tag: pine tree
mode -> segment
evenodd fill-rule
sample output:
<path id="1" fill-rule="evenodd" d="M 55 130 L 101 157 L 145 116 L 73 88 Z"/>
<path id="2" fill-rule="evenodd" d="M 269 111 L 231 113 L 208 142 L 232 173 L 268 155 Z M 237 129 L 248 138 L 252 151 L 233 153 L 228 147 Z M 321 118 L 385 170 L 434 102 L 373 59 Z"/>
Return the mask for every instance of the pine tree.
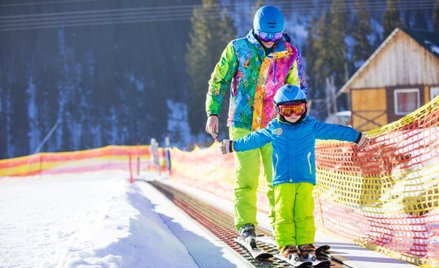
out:
<path id="1" fill-rule="evenodd" d="M 311 24 L 312 39 L 307 48 L 306 61 L 307 59 L 307 66 L 306 70 L 309 75 L 308 87 L 309 85 L 311 87 L 310 94 L 313 101 L 313 107 L 312 111 L 313 115 L 322 120 L 326 117 L 324 111 L 326 110 L 325 106 L 326 93 L 324 89 L 325 85 L 325 80 L 330 74 L 329 63 L 328 65 L 330 51 L 327 47 L 329 40 L 329 29 L 327 26 L 330 20 L 330 15 L 326 13 L 320 17 L 318 22 Z"/>
<path id="2" fill-rule="evenodd" d="M 334 0 L 331 7 L 331 17 L 329 29 L 328 49 L 332 52 L 327 55 L 329 56 L 328 60 L 329 68 L 331 73 L 335 78 L 335 85 L 338 87 L 342 85 L 346 80 L 347 74 L 346 60 L 347 51 L 347 47 L 344 41 L 349 21 L 349 15 L 347 11 L 348 9 L 346 2 L 343 0 Z"/>
<path id="3" fill-rule="evenodd" d="M 312 86 L 311 95 L 315 102 L 314 109 L 315 116 L 321 119 L 325 119 L 329 105 L 335 108 L 334 93 L 328 92 L 328 79 L 332 80 L 331 86 L 336 89 L 340 87 L 346 80 L 348 76 L 347 69 L 347 47 L 344 40 L 350 20 L 347 3 L 342 0 L 334 0 L 332 4 L 330 12 L 323 14 L 317 24 L 313 23 L 309 38 L 307 57 L 307 70 L 310 76 L 310 85 Z M 332 98 L 329 104 L 328 96 Z"/>
<path id="4" fill-rule="evenodd" d="M 435 31 L 438 31 L 439 33 L 439 0 L 436 0 L 435 3 L 433 13 L 433 23 Z"/>
<path id="5" fill-rule="evenodd" d="M 318 90 L 322 89 L 324 85 L 324 79 L 329 76 L 330 71 L 327 63 L 329 59 L 329 55 L 330 53 L 327 47 L 329 40 L 329 29 L 327 26 L 330 20 L 330 14 L 323 14 L 320 19 L 317 26 L 317 35 L 318 37 L 315 44 L 315 49 L 318 53 L 316 58 L 315 65 L 316 76 L 314 80 L 315 80 L 315 85 Z M 322 98 L 324 94 L 320 96 Z"/>
<path id="6" fill-rule="evenodd" d="M 326 50 L 320 50 L 325 48 L 324 42 L 326 42 L 327 35 L 324 27 L 320 27 L 321 24 L 324 24 L 325 19 L 321 18 L 319 22 L 314 16 L 309 24 L 308 31 L 308 36 L 306 46 L 304 47 L 303 54 L 304 58 L 306 61 L 306 68 L 305 70 L 308 78 L 307 84 L 312 90 L 309 91 L 310 96 L 315 99 L 320 97 L 318 89 L 319 87 L 319 82 L 318 75 L 322 69 L 322 65 L 323 61 L 319 59 L 327 58 L 325 57 Z"/>
<path id="7" fill-rule="evenodd" d="M 366 7 L 364 1 L 360 0 L 355 0 L 355 11 L 357 19 L 357 22 L 354 28 L 352 35 L 354 40 L 355 40 L 355 44 L 353 50 L 353 54 L 352 58 L 355 69 L 359 67 L 362 63 L 364 61 L 371 55 L 372 51 L 372 46 L 368 38 L 371 32 L 370 19 L 370 14 L 366 11 Z"/>
<path id="8" fill-rule="evenodd" d="M 236 34 L 236 30 L 231 19 L 226 11 L 222 11 L 217 0 L 203 0 L 202 6 L 194 9 L 192 20 L 192 30 L 190 34 L 190 42 L 187 46 L 186 61 L 187 67 L 187 71 L 190 77 L 190 82 L 188 114 L 192 134 L 198 134 L 204 129 L 205 115 L 205 101 L 208 84 L 207 84 L 214 67 L 227 43 L 233 39 Z"/>
<path id="9" fill-rule="evenodd" d="M 309 94 L 308 98 L 315 100 L 319 98 L 319 92 L 318 92 L 315 80 L 317 72 L 316 71 L 316 61 L 318 57 L 318 52 L 320 52 L 316 49 L 318 40 L 317 27 L 317 21 L 314 16 L 313 16 L 307 30 L 308 30 L 308 36 L 306 44 L 303 51 L 303 56 L 306 61 L 306 66 L 305 70 L 307 79 L 308 90 Z M 310 114 L 314 117 L 318 117 L 317 113 L 315 113 L 315 109 L 311 109 Z"/>
<path id="10" fill-rule="evenodd" d="M 306 68 L 305 70 L 308 78 L 311 75 L 315 73 L 315 66 L 317 55 L 316 46 L 317 38 L 318 38 L 316 30 L 317 28 L 317 22 L 314 16 L 311 19 L 310 23 L 307 28 L 308 36 L 306 43 L 306 45 L 303 50 L 303 56 L 306 60 Z M 308 87 L 314 88 L 315 87 L 314 83 L 314 79 L 310 79 L 310 81 L 307 81 Z M 312 95 L 313 95 L 313 91 L 308 92 Z"/>
<path id="11" fill-rule="evenodd" d="M 397 6 L 398 0 L 387 0 L 387 9 L 385 10 L 382 24 L 383 26 L 383 39 L 387 38 L 388 35 L 397 27 L 401 27 L 402 23 L 400 18 L 400 14 L 399 10 Z"/>
<path id="12" fill-rule="evenodd" d="M 325 90 L 327 93 L 329 103 L 326 104 L 333 108 L 328 108 L 327 111 L 336 112 L 340 109 L 345 109 L 346 105 L 345 100 L 341 101 L 336 99 L 337 90 L 347 81 L 349 75 L 348 72 L 347 45 L 345 42 L 346 33 L 348 29 L 348 26 L 351 22 L 348 5 L 344 0 L 334 0 L 331 6 L 331 16 L 329 33 L 328 48 L 331 53 L 328 54 L 329 58 L 328 67 L 330 75 L 325 78 Z"/>

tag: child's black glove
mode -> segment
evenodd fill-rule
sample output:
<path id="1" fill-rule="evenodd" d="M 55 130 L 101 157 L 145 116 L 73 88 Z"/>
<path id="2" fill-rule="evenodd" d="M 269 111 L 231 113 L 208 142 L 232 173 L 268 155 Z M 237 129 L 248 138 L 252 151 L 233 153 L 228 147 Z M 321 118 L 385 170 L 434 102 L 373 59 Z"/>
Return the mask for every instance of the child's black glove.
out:
<path id="1" fill-rule="evenodd" d="M 233 144 L 233 140 L 224 139 L 220 144 L 219 149 L 222 154 L 226 154 L 231 153 L 234 151 Z"/>
<path id="2" fill-rule="evenodd" d="M 361 137 L 357 144 L 358 149 L 361 150 L 365 148 L 369 144 L 370 140 L 371 139 L 367 138 L 366 133 L 362 132 L 364 133 L 361 133 Z"/>

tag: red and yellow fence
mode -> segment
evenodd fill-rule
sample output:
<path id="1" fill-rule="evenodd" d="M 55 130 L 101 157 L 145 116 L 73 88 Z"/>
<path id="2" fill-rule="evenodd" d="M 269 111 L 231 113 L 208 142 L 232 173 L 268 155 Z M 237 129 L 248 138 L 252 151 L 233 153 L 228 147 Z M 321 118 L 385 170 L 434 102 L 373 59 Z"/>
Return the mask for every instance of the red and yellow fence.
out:
<path id="1" fill-rule="evenodd" d="M 167 167 L 166 157 L 164 149 L 159 149 L 159 166 L 153 161 L 150 146 L 107 146 L 102 148 L 73 152 L 49 153 L 43 153 L 10 159 L 0 160 L 0 177 L 15 176 L 26 176 L 48 174 L 75 173 L 110 170 L 122 170 L 134 173 L 141 170 L 157 170 L 166 171 Z"/>
<path id="2" fill-rule="evenodd" d="M 371 143 L 365 150 L 359 151 L 350 143 L 318 141 L 316 148 L 317 184 L 315 190 L 316 207 L 315 211 L 316 221 L 320 228 L 349 239 L 361 245 L 399 259 L 426 267 L 439 267 L 439 96 L 432 101 L 401 120 L 369 132 Z M 215 144 L 209 148 L 185 153 L 176 149 L 171 150 L 173 169 L 173 179 L 233 200 L 233 173 L 234 165 L 232 156 L 220 156 Z M 265 196 L 266 188 L 263 178 L 259 178 L 259 208 L 265 212 L 268 208 Z"/>

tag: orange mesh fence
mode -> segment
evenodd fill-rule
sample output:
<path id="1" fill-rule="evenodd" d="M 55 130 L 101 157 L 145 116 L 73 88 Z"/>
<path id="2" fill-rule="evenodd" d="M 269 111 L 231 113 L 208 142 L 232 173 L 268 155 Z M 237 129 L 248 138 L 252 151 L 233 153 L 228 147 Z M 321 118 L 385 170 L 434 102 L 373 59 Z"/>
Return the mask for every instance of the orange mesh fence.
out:
<path id="1" fill-rule="evenodd" d="M 317 186 L 315 187 L 316 221 L 320 228 L 351 240 L 356 243 L 408 262 L 429 267 L 439 267 L 439 149 L 439 96 L 434 100 L 400 120 L 369 132 L 371 144 L 360 152 L 353 144 L 333 141 L 318 141 L 316 146 Z M 234 171 L 233 156 L 221 156 L 217 150 L 217 143 L 208 148 L 185 152 L 175 149 L 171 150 L 172 160 L 172 179 L 188 184 L 233 200 L 233 175 Z M 258 208 L 267 212 L 266 187 L 263 178 L 259 178 L 259 188 Z"/>
<path id="2" fill-rule="evenodd" d="M 197 147 L 191 152 L 182 151 L 176 148 L 171 148 L 172 169 L 171 178 L 193 187 L 199 188 L 204 190 L 224 197 L 228 199 L 232 199 L 233 193 L 233 178 L 232 174 L 234 167 L 232 154 L 222 157 L 217 151 L 218 142 L 210 147 L 205 149 L 201 149 Z"/>
<path id="3" fill-rule="evenodd" d="M 182 151 L 175 148 L 171 149 L 172 168 L 171 179 L 185 184 L 194 187 L 207 191 L 232 201 L 234 200 L 234 162 L 232 154 L 225 155 L 221 155 L 218 150 L 219 143 L 214 143 L 208 148 L 203 149 L 197 148 L 190 152 Z M 262 175 L 259 179 L 258 204 L 258 209 L 264 212 L 268 212 L 268 202 L 265 194 L 268 189 L 265 180 Z"/>
<path id="4" fill-rule="evenodd" d="M 318 187 L 316 187 L 317 211 L 316 215 L 321 225 L 331 232 L 345 236 L 367 247 L 372 248 L 396 258 L 420 265 L 437 267 L 439 263 L 439 161 L 438 156 L 439 140 L 439 98 L 436 98 L 428 104 L 400 120 L 368 133 L 372 143 L 363 151 L 353 150 L 353 147 L 347 144 L 333 142 L 319 143 L 317 147 Z"/>
<path id="5" fill-rule="evenodd" d="M 130 173 L 130 168 L 134 175 L 137 171 L 144 170 L 159 170 L 163 172 L 167 171 L 167 162 L 164 148 L 159 150 L 160 163 L 154 163 L 149 146 L 107 146 L 101 148 L 74 152 L 44 153 L 10 159 L 0 160 L 0 177 L 15 176 L 25 176 L 45 174 L 74 173 L 109 170 L 124 170 Z"/>

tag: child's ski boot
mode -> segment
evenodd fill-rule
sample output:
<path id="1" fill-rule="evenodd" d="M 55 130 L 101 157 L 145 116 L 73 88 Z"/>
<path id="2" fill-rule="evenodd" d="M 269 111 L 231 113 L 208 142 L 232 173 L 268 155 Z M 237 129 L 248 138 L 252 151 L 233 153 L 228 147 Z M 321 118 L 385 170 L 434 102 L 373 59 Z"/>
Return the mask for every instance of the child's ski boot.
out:
<path id="1" fill-rule="evenodd" d="M 312 262 L 316 261 L 315 252 L 316 247 L 312 244 L 304 244 L 298 246 L 298 254 L 301 260 L 304 261 L 308 261 Z"/>
<path id="2" fill-rule="evenodd" d="M 288 245 L 280 249 L 279 255 L 276 257 L 292 265 L 297 268 L 307 268 L 312 267 L 312 262 L 306 261 L 302 261 L 298 255 L 298 252 L 296 246 L 292 245 Z"/>
<path id="3" fill-rule="evenodd" d="M 288 245 L 280 249 L 280 255 L 285 258 L 289 259 L 293 258 L 297 256 L 297 250 L 296 246 L 290 245 Z"/>

